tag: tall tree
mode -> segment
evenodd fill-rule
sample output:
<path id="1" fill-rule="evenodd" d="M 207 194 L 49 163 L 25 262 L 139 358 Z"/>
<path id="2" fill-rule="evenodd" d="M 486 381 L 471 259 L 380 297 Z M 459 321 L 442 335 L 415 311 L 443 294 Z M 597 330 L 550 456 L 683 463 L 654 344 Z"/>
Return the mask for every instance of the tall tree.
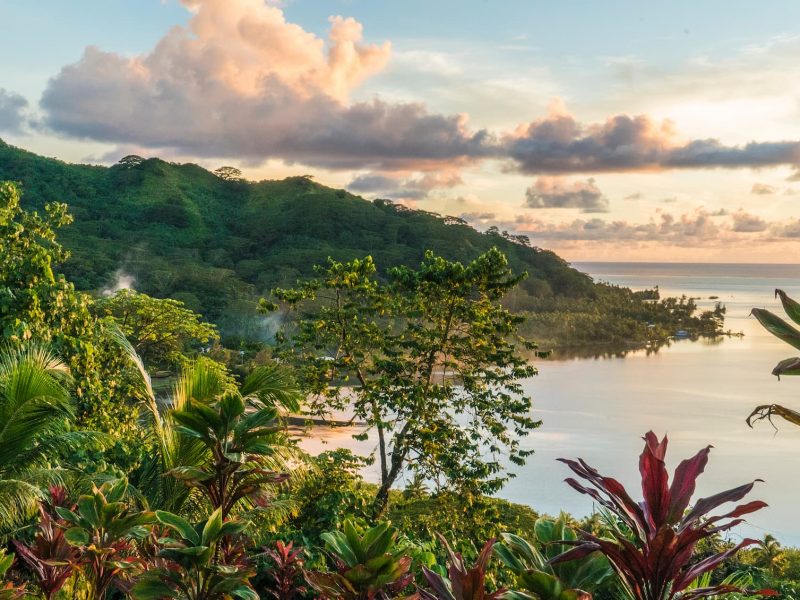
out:
<path id="1" fill-rule="evenodd" d="M 511 274 L 505 255 L 494 248 L 466 265 L 427 253 L 418 269 L 403 267 L 390 270 L 388 282 L 378 281 L 371 257 L 346 263 L 331 261 L 318 277 L 293 289 L 275 289 L 272 296 L 289 308 L 303 310 L 288 332 L 280 338 L 283 357 L 299 366 L 304 385 L 312 396 L 311 409 L 321 415 L 333 410 L 350 410 L 354 418 L 367 423 L 362 438 L 372 429 L 377 433 L 381 481 L 374 505 L 376 515 L 386 510 L 389 490 L 404 472 L 413 472 L 435 482 L 439 488 L 449 487 L 471 492 L 490 493 L 499 490 L 510 475 L 503 470 L 501 455 L 505 453 L 510 461 L 520 465 L 531 451 L 522 447 L 519 440 L 540 424 L 531 418 L 531 399 L 524 395 L 521 380 L 537 373 L 523 352 L 535 348 L 516 334 L 522 318 L 512 314 L 501 305 L 502 297 L 525 276 Z M 278 304 L 262 299 L 262 311 L 279 309 Z"/>
<path id="2" fill-rule="evenodd" d="M 76 415 L 78 423 L 92 429 L 117 433 L 130 438 L 136 435 L 135 411 L 131 405 L 121 400 L 120 388 L 125 385 L 125 378 L 121 374 L 122 365 L 117 346 L 107 337 L 108 323 L 94 317 L 90 311 L 92 299 L 86 294 L 78 292 L 58 271 L 69 255 L 56 240 L 56 230 L 72 222 L 65 204 L 53 203 L 47 205 L 44 214 L 26 210 L 21 206 L 19 189 L 10 182 L 0 182 L 0 338 L 15 346 L 31 339 L 49 343 L 53 351 L 66 362 L 74 379 L 74 389 L 78 400 Z"/>
<path id="3" fill-rule="evenodd" d="M 175 367 L 180 365 L 182 358 L 192 345 L 198 346 L 219 338 L 216 328 L 211 324 L 202 321 L 199 315 L 188 309 L 182 302 L 172 299 L 159 299 L 131 290 L 125 289 L 97 302 L 95 309 L 99 315 L 113 317 L 121 330 L 131 342 L 138 355 L 149 365 L 161 367 Z"/>

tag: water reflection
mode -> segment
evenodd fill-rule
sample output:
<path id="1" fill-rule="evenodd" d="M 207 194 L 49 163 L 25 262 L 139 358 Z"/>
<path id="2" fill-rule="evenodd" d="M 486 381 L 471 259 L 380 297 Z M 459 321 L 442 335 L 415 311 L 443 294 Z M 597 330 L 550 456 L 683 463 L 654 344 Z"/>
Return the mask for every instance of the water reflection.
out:
<path id="1" fill-rule="evenodd" d="M 571 490 L 562 482 L 567 473 L 556 457 L 581 457 L 633 489 L 639 484 L 637 458 L 641 450 L 641 435 L 651 428 L 659 435 L 670 434 L 671 457 L 689 456 L 709 443 L 715 445 L 708 468 L 699 480 L 698 494 L 708 494 L 759 478 L 766 480 L 753 493 L 771 506 L 749 518 L 750 525 L 731 534 L 761 537 L 769 531 L 785 544 L 800 545 L 800 522 L 795 513 L 796 498 L 800 497 L 800 479 L 794 476 L 800 466 L 800 428 L 780 422 L 777 434 L 766 422 L 751 430 L 744 421 L 755 406 L 773 402 L 800 409 L 800 380 L 788 378 L 780 382 L 769 373 L 778 361 L 798 353 L 765 332 L 749 314 L 753 305 L 782 310 L 771 294 L 776 287 L 800 293 L 800 268 L 792 266 L 781 269 L 726 267 L 715 277 L 712 266 L 690 267 L 683 275 L 679 265 L 648 272 L 640 265 L 623 265 L 603 278 L 639 289 L 658 284 L 665 295 L 719 296 L 727 305 L 726 328 L 744 332 L 745 336 L 695 340 L 669 340 L 643 348 L 598 346 L 561 350 L 549 358 L 535 360 L 540 375 L 524 382 L 525 392 L 534 398 L 533 418 L 542 419 L 544 424 L 523 441 L 524 448 L 535 451 L 524 467 L 509 466 L 517 475 L 499 495 L 554 515 L 561 509 L 583 516 L 593 511 L 591 503 Z M 302 444 L 313 452 L 343 446 L 363 455 L 374 452 L 377 440 L 353 441 L 354 428 L 316 428 Z M 375 466 L 364 475 L 377 478 Z"/>

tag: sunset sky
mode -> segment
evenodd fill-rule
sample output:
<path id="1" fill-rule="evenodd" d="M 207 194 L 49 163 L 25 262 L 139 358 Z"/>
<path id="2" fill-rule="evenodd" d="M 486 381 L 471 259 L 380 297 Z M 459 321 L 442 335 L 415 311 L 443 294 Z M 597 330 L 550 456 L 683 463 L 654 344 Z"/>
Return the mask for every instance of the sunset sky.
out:
<path id="1" fill-rule="evenodd" d="M 570 260 L 800 262 L 800 3 L 793 1 L 554 2 L 487 0 L 288 0 L 281 2 L 258 0 L 0 0 L 0 137 L 11 144 L 69 161 L 111 164 L 130 152 L 213 167 L 235 165 L 251 180 L 312 173 L 320 183 L 464 218 L 482 230 L 491 225 L 529 236 L 535 245 L 553 249 Z"/>

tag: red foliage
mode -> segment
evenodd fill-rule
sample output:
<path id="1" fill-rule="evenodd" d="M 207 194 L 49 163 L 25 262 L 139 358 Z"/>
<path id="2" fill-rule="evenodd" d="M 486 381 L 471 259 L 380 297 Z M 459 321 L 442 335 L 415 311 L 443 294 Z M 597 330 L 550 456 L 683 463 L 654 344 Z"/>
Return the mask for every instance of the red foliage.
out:
<path id="1" fill-rule="evenodd" d="M 265 551 L 266 555 L 271 559 L 272 565 L 268 572 L 271 584 L 265 591 L 278 600 L 291 600 L 305 594 L 306 590 L 302 583 L 304 561 L 302 556 L 303 548 L 294 548 L 292 543 L 285 544 L 279 540 L 274 547 Z"/>
<path id="2" fill-rule="evenodd" d="M 466 567 L 461 554 L 453 551 L 443 536 L 436 534 L 447 551 L 448 559 L 448 575 L 447 579 L 423 566 L 423 573 L 431 590 L 419 590 L 419 596 L 425 600 L 498 600 L 507 591 L 502 589 L 488 594 L 485 585 L 486 571 L 492 552 L 495 540 L 489 540 L 484 546 L 475 564 L 471 567 Z"/>
<path id="3" fill-rule="evenodd" d="M 574 548 L 553 559 L 553 563 L 580 558 L 596 551 L 603 553 L 609 560 L 636 600 L 670 600 L 680 594 L 681 600 L 690 600 L 732 592 L 756 595 L 776 595 L 772 590 L 747 591 L 723 585 L 684 591 L 695 579 L 716 567 L 743 547 L 758 543 L 752 539 L 745 539 L 734 547 L 699 561 L 693 561 L 696 546 L 699 541 L 730 529 L 744 521 L 739 517 L 767 506 L 763 501 L 753 501 L 739 505 L 725 514 L 714 516 L 707 514 L 726 502 L 738 502 L 751 491 L 755 481 L 699 500 L 689 509 L 697 478 L 706 467 L 711 446 L 702 449 L 693 457 L 682 461 L 676 469 L 671 485 L 664 461 L 668 442 L 666 436 L 660 442 L 652 431 L 644 436 L 645 444 L 639 463 L 644 500 L 640 504 L 634 501 L 618 480 L 603 476 L 581 459 L 576 460 L 559 459 L 589 485 L 585 485 L 572 478 L 565 479 L 567 483 L 578 491 L 589 496 L 614 515 L 629 529 L 630 533 L 615 532 L 612 539 L 601 538 L 586 532 L 581 532 L 581 539 Z"/>
<path id="4" fill-rule="evenodd" d="M 33 544 L 29 546 L 14 540 L 15 547 L 19 556 L 33 573 L 37 584 L 47 599 L 52 598 L 63 586 L 79 565 L 80 550 L 68 543 L 64 536 L 66 525 L 61 519 L 54 515 L 56 506 L 66 506 L 66 492 L 63 488 L 52 486 L 50 490 L 49 502 L 39 504 L 40 518 L 37 532 Z"/>

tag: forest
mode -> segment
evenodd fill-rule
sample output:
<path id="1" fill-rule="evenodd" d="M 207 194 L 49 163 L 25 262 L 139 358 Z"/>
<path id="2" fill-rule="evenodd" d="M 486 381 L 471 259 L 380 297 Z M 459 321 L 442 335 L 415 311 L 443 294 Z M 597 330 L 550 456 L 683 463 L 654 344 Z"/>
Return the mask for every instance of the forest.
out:
<path id="1" fill-rule="evenodd" d="M 513 271 L 528 274 L 503 300 L 512 311 L 529 314 L 526 335 L 541 341 L 542 350 L 591 343 L 617 346 L 666 340 L 681 328 L 695 336 L 720 334 L 724 331 L 720 311 L 697 314 L 692 300 L 659 299 L 656 291 L 648 296 L 592 280 L 549 251 L 533 246 L 529 239 L 492 228 L 481 234 L 460 218 L 411 209 L 385 200 L 366 201 L 343 190 L 335 190 L 315 183 L 311 177 L 294 177 L 279 181 L 247 182 L 236 169 L 224 166 L 212 173 L 198 166 L 127 155 L 112 167 L 76 165 L 38 156 L 0 141 L 0 179 L 16 182 L 24 192 L 21 200 L 26 208 L 40 211 L 53 200 L 66 203 L 74 220 L 59 231 L 59 238 L 71 259 L 63 264 L 64 275 L 81 291 L 113 290 L 120 280 L 133 281 L 136 289 L 154 297 L 175 299 L 216 324 L 228 346 L 263 341 L 273 333 L 254 317 L 256 302 L 274 287 L 289 285 L 314 275 L 314 265 L 324 264 L 329 257 L 342 262 L 371 255 L 382 277 L 391 267 L 418 265 L 427 249 L 450 260 L 466 262 L 495 246 L 505 254 Z"/>
<path id="2" fill-rule="evenodd" d="M 774 537 L 733 541 L 723 535 L 766 504 L 751 498 L 755 481 L 698 500 L 694 485 L 710 460 L 710 445 L 680 463 L 670 479 L 666 465 L 668 438 L 645 432 L 643 454 L 618 468 L 639 469 L 643 498 L 574 456 L 562 459 L 573 475 L 565 484 L 595 500 L 596 512 L 587 518 L 541 514 L 495 497 L 512 475 L 499 458 L 521 466 L 532 452 L 519 443 L 540 426 L 519 382 L 536 375 L 523 312 L 509 310 L 507 300 L 526 280 L 500 243 L 460 262 L 430 249 L 417 260 L 377 267 L 380 254 L 319 263 L 311 276 L 270 288 L 257 303 L 260 318 L 281 317 L 273 342 L 242 351 L 222 344 L 219 327 L 181 297 L 163 298 L 129 290 L 90 295 L 68 277 L 70 257 L 61 237 L 73 219 L 64 203 L 48 203 L 38 210 L 27 208 L 17 184 L 0 183 L 0 327 L 5 345 L 0 358 L 0 597 L 186 599 L 328 598 L 361 599 L 397 597 L 454 600 L 493 598 L 657 600 L 780 595 L 796 598 L 800 569 L 800 551 L 781 547 Z M 361 457 L 341 448 L 312 456 L 301 450 L 290 423 L 300 420 L 313 436 L 314 421 L 337 410 L 379 436 L 375 456 Z M 608 286 L 602 292 L 644 308 L 641 319 L 650 319 L 655 301 L 686 319 L 694 310 L 688 300 L 662 299 Z M 754 314 L 774 335 L 800 348 L 800 334 L 782 318 L 763 310 Z M 753 420 L 779 416 L 800 424 L 800 416 L 782 406 L 766 405 L 754 410 Z M 566 278 L 591 290 L 594 283 L 554 259 Z M 800 305 L 783 293 L 781 299 L 791 320 L 800 320 Z M 361 468 L 375 460 L 380 480 L 365 482 Z M 797 372 L 796 358 L 775 367 L 779 375 Z M 533 248 L 513 246 L 518 258 L 538 255 Z M 94 173 L 137 178 L 135 173 L 98 170 Z M 721 310 L 710 318 L 712 331 L 721 326 Z M 280 184 L 316 186 L 307 180 Z"/>

